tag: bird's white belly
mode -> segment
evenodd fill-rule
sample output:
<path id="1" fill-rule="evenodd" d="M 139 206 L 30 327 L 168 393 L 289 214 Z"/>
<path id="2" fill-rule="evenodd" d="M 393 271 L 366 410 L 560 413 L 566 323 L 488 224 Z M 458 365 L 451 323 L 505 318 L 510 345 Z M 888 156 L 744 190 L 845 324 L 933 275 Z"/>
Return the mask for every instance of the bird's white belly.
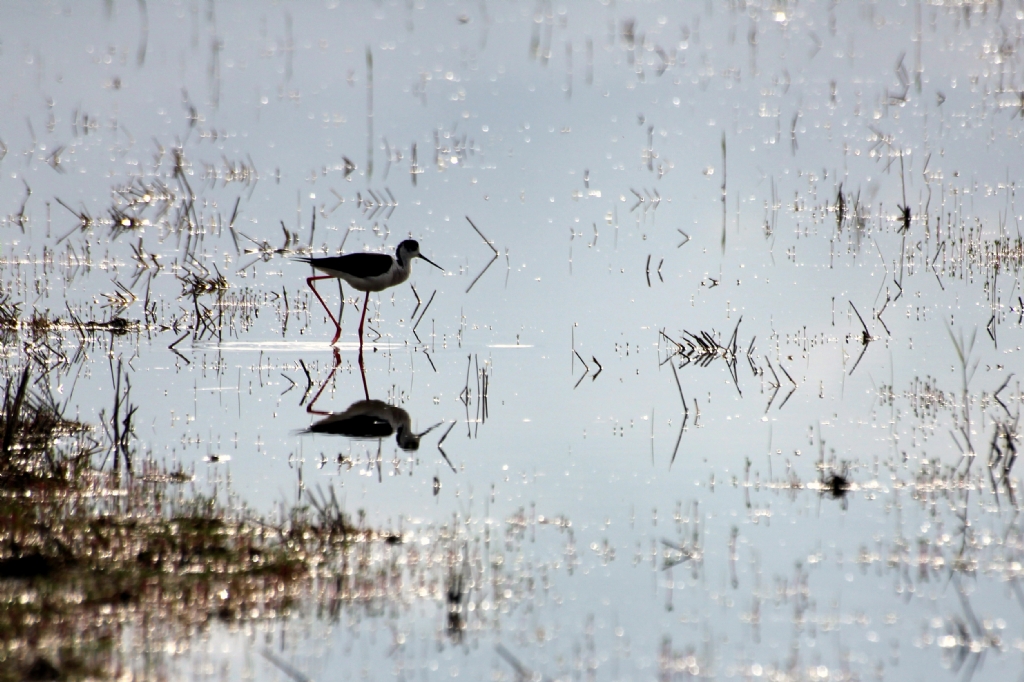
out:
<path id="1" fill-rule="evenodd" d="M 379 292 L 408 280 L 410 273 L 408 269 L 401 269 L 395 268 L 378 276 L 363 278 L 356 278 L 346 273 L 339 273 L 339 275 L 344 281 L 357 290 L 367 292 Z"/>

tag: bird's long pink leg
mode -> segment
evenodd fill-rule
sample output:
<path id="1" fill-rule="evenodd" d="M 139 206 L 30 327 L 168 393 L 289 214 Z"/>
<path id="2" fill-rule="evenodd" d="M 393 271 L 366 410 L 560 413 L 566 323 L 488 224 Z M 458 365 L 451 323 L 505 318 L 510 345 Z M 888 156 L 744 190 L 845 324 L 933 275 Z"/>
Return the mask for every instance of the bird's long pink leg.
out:
<path id="1" fill-rule="evenodd" d="M 328 279 L 336 279 L 329 275 L 323 275 L 319 276 L 310 276 L 307 280 L 307 284 L 317 298 L 321 303 L 329 317 L 336 327 L 336 333 L 331 342 L 332 346 L 337 341 L 341 333 L 341 326 L 335 318 L 325 302 L 315 288 L 313 282 L 317 280 Z"/>
<path id="2" fill-rule="evenodd" d="M 363 345 L 363 339 L 365 316 L 366 314 L 369 296 L 369 292 L 366 292 L 364 299 L 364 305 L 363 309 L 360 323 L 359 328 L 359 347 L 361 352 Z"/>
<path id="3" fill-rule="evenodd" d="M 327 378 L 323 383 L 311 402 L 307 406 L 306 410 L 308 414 L 327 415 L 332 414 L 327 411 L 313 409 L 314 405 L 320 397 L 324 390 L 331 381 L 335 373 L 341 362 L 339 350 L 335 347 L 333 356 L 334 364 Z"/>
<path id="4" fill-rule="evenodd" d="M 362 348 L 360 348 L 358 355 L 358 362 L 360 370 L 362 381 L 364 388 L 364 393 L 366 400 L 370 400 L 368 391 L 368 387 L 365 372 L 364 356 L 363 355 Z"/>

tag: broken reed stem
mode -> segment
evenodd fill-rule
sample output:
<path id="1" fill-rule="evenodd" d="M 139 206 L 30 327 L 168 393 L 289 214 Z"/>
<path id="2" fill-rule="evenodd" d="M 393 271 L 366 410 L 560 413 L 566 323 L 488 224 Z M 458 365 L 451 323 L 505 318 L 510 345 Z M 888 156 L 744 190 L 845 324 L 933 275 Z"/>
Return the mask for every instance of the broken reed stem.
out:
<path id="1" fill-rule="evenodd" d="M 421 313 L 419 317 L 413 327 L 413 332 L 415 332 L 419 324 L 422 320 L 425 314 L 429 308 L 436 294 L 436 289 L 432 294 L 426 305 Z"/>
<path id="2" fill-rule="evenodd" d="M 498 251 L 493 245 L 482 233 L 473 222 L 467 215 L 466 218 L 470 225 L 474 229 L 484 242 L 492 251 L 497 257 Z"/>
<path id="3" fill-rule="evenodd" d="M 721 141 L 723 175 L 723 179 L 721 187 L 721 193 L 722 213 L 723 217 L 722 222 L 721 245 L 723 254 L 726 246 L 726 241 L 727 207 L 726 203 L 727 195 L 727 171 L 726 136 L 723 130 Z"/>
<path id="4" fill-rule="evenodd" d="M 27 365 L 23 370 L 22 375 L 13 405 L 8 410 L 7 401 L 7 397 L 5 394 L 5 417 L 6 421 L 2 445 L 2 454 L 5 458 L 9 455 L 11 446 L 16 432 L 21 410 L 24 400 L 30 373 L 30 369 Z"/>
<path id="5" fill-rule="evenodd" d="M 373 140 L 374 136 L 373 129 L 373 61 L 371 48 L 367 45 L 366 52 L 367 84 L 367 181 L 372 177 L 373 167 Z"/>

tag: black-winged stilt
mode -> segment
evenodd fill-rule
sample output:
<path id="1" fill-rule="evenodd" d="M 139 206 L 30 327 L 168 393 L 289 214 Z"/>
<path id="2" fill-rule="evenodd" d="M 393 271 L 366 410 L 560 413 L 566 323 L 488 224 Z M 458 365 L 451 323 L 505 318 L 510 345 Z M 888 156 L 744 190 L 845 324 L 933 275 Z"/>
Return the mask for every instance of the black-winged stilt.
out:
<path id="1" fill-rule="evenodd" d="M 359 329 L 359 343 L 362 348 L 365 317 L 370 292 L 378 292 L 406 281 L 410 277 L 412 259 L 419 257 L 443 271 L 442 267 L 428 259 L 420 253 L 419 244 L 414 240 L 405 240 L 398 245 L 395 256 L 377 253 L 358 253 L 329 257 L 304 257 L 297 259 L 309 264 L 315 269 L 326 274 L 308 277 L 306 282 L 323 306 L 336 327 L 336 333 L 330 344 L 337 342 L 341 332 L 341 327 L 322 298 L 316 290 L 313 283 L 319 279 L 342 279 L 355 289 L 366 293 Z"/>

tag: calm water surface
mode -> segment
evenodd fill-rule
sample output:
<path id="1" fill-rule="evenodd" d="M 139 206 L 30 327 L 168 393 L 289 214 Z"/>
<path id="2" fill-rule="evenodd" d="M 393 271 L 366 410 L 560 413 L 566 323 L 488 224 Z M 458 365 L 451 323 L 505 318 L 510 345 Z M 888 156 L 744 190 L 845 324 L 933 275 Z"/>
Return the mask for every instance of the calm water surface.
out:
<path id="1" fill-rule="evenodd" d="M 1019 179 L 1024 168 L 1022 3 L 336 3 L 12 3 L 0 10 L 2 290 L 29 310 L 102 321 L 116 314 L 141 323 L 136 333 L 98 336 L 59 382 L 82 420 L 109 420 L 110 358 L 131 367 L 137 453 L 195 472 L 191 487 L 269 515 L 332 490 L 346 512 L 403 536 L 405 550 L 378 548 L 364 558 L 406 576 L 326 613 L 316 591 L 294 612 L 211 628 L 168 647 L 126 630 L 125 670 L 175 679 L 671 679 L 691 677 L 794 680 L 1017 678 L 1024 642 L 1018 478 L 1022 313 Z M 381 251 L 411 236 L 445 272 L 417 263 L 409 283 L 371 296 L 361 378 L 356 330 L 363 295 L 347 287 L 337 368 L 329 342 L 334 327 L 304 284 L 311 271 L 293 256 Z M 365 439 L 307 432 L 321 419 L 368 411 L 367 398 L 388 403 L 396 435 Z M 189 275 L 224 278 L 226 290 L 197 297 L 218 321 L 197 325 Z M 7 375 L 23 364 L 32 344 L 26 332 L 3 348 Z M 464 579 L 463 623 L 451 626 L 448 591 Z M 331 306 L 340 300 L 333 282 L 318 283 Z M 192 201 L 182 230 L 178 198 Z"/>

